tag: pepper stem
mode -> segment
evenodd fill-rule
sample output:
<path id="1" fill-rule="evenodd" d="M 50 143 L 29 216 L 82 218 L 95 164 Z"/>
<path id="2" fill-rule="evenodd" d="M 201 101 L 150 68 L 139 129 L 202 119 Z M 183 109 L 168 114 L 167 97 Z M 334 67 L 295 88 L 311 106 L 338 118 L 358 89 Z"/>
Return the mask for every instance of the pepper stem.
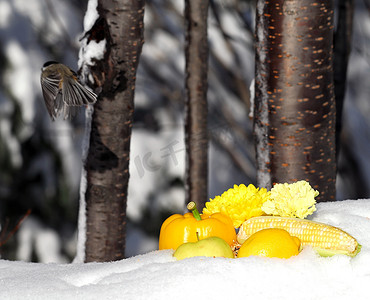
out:
<path id="1" fill-rule="evenodd" d="M 196 203 L 193 201 L 192 201 L 187 204 L 187 209 L 193 213 L 194 218 L 198 221 L 202 220 L 201 219 L 201 217 L 199 213 L 199 212 L 196 207 Z"/>

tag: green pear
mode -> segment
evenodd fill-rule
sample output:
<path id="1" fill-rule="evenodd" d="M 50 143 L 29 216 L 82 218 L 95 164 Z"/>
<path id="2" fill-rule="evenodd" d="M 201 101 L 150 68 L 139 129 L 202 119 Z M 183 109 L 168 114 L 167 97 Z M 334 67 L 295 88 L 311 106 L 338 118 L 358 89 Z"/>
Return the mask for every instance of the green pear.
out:
<path id="1" fill-rule="evenodd" d="M 234 258 L 233 252 L 227 242 L 222 239 L 218 237 L 209 237 L 196 242 L 191 242 L 185 243 L 179 246 L 173 255 L 177 260 L 181 260 L 185 258 L 193 257 L 197 256 L 218 257 Z"/>

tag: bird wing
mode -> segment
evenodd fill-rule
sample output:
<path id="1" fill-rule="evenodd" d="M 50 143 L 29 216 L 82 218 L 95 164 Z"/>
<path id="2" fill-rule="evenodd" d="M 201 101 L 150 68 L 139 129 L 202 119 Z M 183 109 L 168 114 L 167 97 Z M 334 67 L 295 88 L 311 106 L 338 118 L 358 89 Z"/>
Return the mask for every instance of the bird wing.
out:
<path id="1" fill-rule="evenodd" d="M 68 82 L 63 82 L 63 102 L 69 106 L 79 106 L 96 103 L 97 95 L 82 85 L 76 80 L 68 78 Z"/>
<path id="2" fill-rule="evenodd" d="M 42 91 L 46 107 L 51 117 L 54 119 L 57 117 L 57 106 L 56 100 L 58 96 L 59 94 L 60 96 L 60 88 L 59 84 L 61 79 L 60 76 L 46 77 L 42 77 L 41 75 L 41 81 Z"/>

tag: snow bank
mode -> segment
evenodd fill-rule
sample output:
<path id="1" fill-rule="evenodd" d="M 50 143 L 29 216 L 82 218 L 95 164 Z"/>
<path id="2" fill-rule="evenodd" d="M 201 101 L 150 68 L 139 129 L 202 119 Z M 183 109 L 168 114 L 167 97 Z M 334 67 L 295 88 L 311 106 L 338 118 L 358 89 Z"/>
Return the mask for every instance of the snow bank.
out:
<path id="1" fill-rule="evenodd" d="M 320 203 L 313 219 L 340 227 L 356 237 L 362 246 L 362 251 L 354 258 L 339 256 L 328 258 L 319 257 L 309 248 L 304 249 L 299 255 L 288 260 L 253 257 L 236 259 L 211 258 L 197 257 L 175 262 L 170 250 L 152 252 L 116 262 L 106 263 L 71 264 L 37 264 L 21 262 L 0 261 L 0 299 L 192 299 L 223 299 L 232 297 L 238 299 L 285 299 L 368 299 L 366 287 L 370 282 L 370 199 L 362 200 L 325 203 Z"/>

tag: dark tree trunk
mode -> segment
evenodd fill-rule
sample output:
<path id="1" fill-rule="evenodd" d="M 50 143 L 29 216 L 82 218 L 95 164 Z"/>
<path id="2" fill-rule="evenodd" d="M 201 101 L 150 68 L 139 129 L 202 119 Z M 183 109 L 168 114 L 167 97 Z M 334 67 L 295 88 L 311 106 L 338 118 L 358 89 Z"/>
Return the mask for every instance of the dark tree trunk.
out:
<path id="1" fill-rule="evenodd" d="M 103 59 L 97 62 L 91 69 L 96 84 L 101 90 L 98 101 L 95 105 L 91 128 L 89 153 L 85 165 L 87 176 L 86 205 L 86 233 L 85 258 L 86 262 L 95 261 L 112 261 L 124 258 L 125 248 L 126 210 L 129 168 L 130 141 L 133 118 L 135 77 L 143 42 L 143 30 L 144 0 L 129 1 L 125 0 L 98 0 L 98 12 L 100 17 L 89 33 L 89 39 L 98 41 L 106 39 L 106 52 Z"/>
<path id="2" fill-rule="evenodd" d="M 274 183 L 293 182 L 299 180 L 306 180 L 320 192 L 317 201 L 331 201 L 335 199 L 336 164 L 335 159 L 335 109 L 332 60 L 333 30 L 333 4 L 331 0 L 314 1 L 308 0 L 283 0 L 269 1 L 257 0 L 256 32 L 256 68 L 254 126 L 256 142 L 258 173 L 258 185 L 270 188 Z"/>
<path id="3" fill-rule="evenodd" d="M 208 147 L 207 124 L 207 83 L 208 61 L 207 22 L 209 0 L 185 0 L 186 38 L 186 83 L 186 105 L 185 128 L 186 150 L 186 202 L 194 201 L 200 209 L 208 199 Z"/>

